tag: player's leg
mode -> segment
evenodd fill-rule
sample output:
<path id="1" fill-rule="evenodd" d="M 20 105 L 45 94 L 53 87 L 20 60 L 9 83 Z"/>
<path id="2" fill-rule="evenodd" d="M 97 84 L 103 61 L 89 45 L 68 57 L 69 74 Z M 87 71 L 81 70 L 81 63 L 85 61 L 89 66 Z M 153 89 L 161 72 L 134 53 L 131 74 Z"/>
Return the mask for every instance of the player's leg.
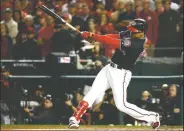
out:
<path id="1" fill-rule="evenodd" d="M 108 79 L 110 79 L 110 85 L 112 89 L 115 102 L 116 105 L 119 110 L 131 116 L 136 119 L 144 121 L 151 123 L 159 122 L 159 116 L 157 113 L 148 111 L 140 108 L 135 105 L 128 102 L 127 101 L 127 88 L 131 79 L 132 74 L 130 71 L 117 69 L 109 66 Z M 159 124 L 161 123 L 157 123 L 155 124 Z M 159 126 L 160 125 L 156 126 L 159 127 Z"/>
<path id="2" fill-rule="evenodd" d="M 80 121 L 80 119 L 88 108 L 92 107 L 93 104 L 98 97 L 109 88 L 109 84 L 107 80 L 106 73 L 107 75 L 107 66 L 105 66 L 98 74 L 95 79 L 90 90 L 79 104 L 77 108 L 77 110 L 72 116 L 69 121 L 69 128 L 77 128 L 78 125 Z"/>

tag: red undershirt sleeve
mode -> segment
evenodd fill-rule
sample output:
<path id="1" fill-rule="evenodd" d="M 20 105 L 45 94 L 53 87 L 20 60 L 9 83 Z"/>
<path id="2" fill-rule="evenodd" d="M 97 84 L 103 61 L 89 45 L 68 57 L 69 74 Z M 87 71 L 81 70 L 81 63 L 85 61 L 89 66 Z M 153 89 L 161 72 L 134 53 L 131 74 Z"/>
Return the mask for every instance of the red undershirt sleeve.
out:
<path id="1" fill-rule="evenodd" d="M 118 34 L 107 34 L 104 36 L 108 36 L 112 38 L 120 39 L 120 35 Z"/>
<path id="2" fill-rule="evenodd" d="M 105 44 L 111 46 L 113 47 L 111 48 L 120 48 L 120 44 L 121 40 L 119 39 L 113 38 L 106 35 L 103 35 L 93 34 L 93 36 L 92 36 L 95 41 L 99 41 L 100 43 Z"/>

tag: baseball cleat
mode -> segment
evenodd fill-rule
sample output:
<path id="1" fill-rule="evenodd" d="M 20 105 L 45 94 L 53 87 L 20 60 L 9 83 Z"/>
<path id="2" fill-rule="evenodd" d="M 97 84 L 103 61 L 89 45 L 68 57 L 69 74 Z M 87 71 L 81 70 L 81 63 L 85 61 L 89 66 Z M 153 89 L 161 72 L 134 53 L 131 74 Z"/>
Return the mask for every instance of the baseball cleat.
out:
<path id="1" fill-rule="evenodd" d="M 70 123 L 68 127 L 68 129 L 78 129 L 79 127 L 79 125 L 74 123 Z"/>
<path id="2" fill-rule="evenodd" d="M 158 129 L 160 126 L 160 117 L 158 113 L 156 115 L 156 121 L 155 122 L 151 122 L 153 123 L 151 124 L 153 129 Z"/>
<path id="3" fill-rule="evenodd" d="M 81 121 L 77 121 L 75 117 L 70 117 L 69 122 L 68 130 L 69 129 L 78 129 L 79 127 L 79 122 Z"/>

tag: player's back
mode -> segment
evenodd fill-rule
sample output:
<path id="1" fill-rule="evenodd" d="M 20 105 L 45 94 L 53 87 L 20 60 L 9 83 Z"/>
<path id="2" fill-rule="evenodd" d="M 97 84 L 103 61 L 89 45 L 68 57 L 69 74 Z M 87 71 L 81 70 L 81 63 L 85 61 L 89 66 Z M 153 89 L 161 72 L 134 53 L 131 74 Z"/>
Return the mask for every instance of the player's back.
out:
<path id="1" fill-rule="evenodd" d="M 143 39 L 131 39 L 130 37 L 126 37 L 121 40 L 121 47 L 120 49 L 116 49 L 116 50 L 111 60 L 112 60 L 112 62 L 120 66 L 124 69 L 131 70 L 135 64 L 138 58 L 143 51 L 144 49 L 145 38 Z"/>

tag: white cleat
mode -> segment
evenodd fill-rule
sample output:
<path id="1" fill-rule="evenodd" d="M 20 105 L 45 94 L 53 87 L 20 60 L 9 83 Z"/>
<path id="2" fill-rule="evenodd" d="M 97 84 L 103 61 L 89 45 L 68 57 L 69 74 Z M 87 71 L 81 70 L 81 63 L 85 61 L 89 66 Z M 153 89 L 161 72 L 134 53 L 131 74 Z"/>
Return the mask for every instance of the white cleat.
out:
<path id="1" fill-rule="evenodd" d="M 158 113 L 157 113 L 156 117 L 156 121 L 154 122 L 152 122 L 152 128 L 154 129 L 158 129 L 160 126 L 160 117 Z"/>
<path id="2" fill-rule="evenodd" d="M 75 117 L 70 117 L 69 122 L 68 130 L 69 129 L 78 129 L 79 127 L 79 122 L 81 121 L 77 121 Z"/>
<path id="3" fill-rule="evenodd" d="M 74 123 L 70 123 L 72 124 L 69 124 L 68 129 L 78 129 L 79 127 L 79 125 Z"/>

